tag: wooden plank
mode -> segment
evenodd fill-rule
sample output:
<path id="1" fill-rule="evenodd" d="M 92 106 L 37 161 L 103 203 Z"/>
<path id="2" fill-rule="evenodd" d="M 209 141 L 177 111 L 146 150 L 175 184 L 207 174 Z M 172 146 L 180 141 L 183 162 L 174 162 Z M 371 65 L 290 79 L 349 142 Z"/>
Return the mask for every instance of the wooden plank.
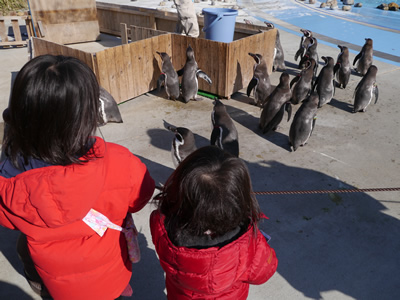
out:
<path id="1" fill-rule="evenodd" d="M 33 41 L 34 57 L 41 55 L 47 54 L 56 55 L 60 55 L 71 56 L 79 59 L 85 63 L 94 71 L 95 67 L 94 66 L 93 54 L 91 53 L 76 49 L 71 48 L 67 46 L 48 41 L 44 39 L 38 38 L 32 38 Z"/>
<path id="2" fill-rule="evenodd" d="M 128 29 L 126 24 L 125 23 L 121 23 L 120 25 L 121 37 L 121 41 L 122 45 L 127 44 L 128 44 Z"/>
<path id="3" fill-rule="evenodd" d="M 9 41 L 8 38 L 8 32 L 3 18 L 0 18 L 0 36 L 3 44 L 4 43 Z"/>
<path id="4" fill-rule="evenodd" d="M 120 83 L 124 85 L 127 90 L 127 94 L 125 98 L 120 100 L 124 101 L 133 97 L 135 97 L 133 95 L 138 96 L 136 95 L 135 95 L 135 91 L 132 84 L 131 84 L 137 75 L 134 71 L 132 67 L 132 61 L 130 48 L 128 44 L 124 44 L 126 45 L 122 45 L 122 51 L 124 59 L 125 71 L 125 81 L 126 82 Z"/>
<path id="5" fill-rule="evenodd" d="M 42 28 L 41 32 L 44 33 L 44 37 L 48 40 L 63 44 L 82 42 L 93 41 L 98 40 L 100 32 L 97 17 L 96 0 L 54 0 L 50 1 L 44 0 L 30 0 L 30 9 L 33 21 L 33 25 L 38 35 L 39 24 L 42 24 Z"/>
<path id="6" fill-rule="evenodd" d="M 100 85 L 104 88 L 115 97 L 111 92 L 110 84 L 109 80 L 107 62 L 106 52 L 104 51 L 100 51 L 95 54 L 95 67 L 97 79 Z"/>
<path id="7" fill-rule="evenodd" d="M 22 41 L 22 38 L 20 29 L 19 24 L 19 20 L 17 19 L 11 19 L 11 22 L 13 30 L 15 41 Z"/>

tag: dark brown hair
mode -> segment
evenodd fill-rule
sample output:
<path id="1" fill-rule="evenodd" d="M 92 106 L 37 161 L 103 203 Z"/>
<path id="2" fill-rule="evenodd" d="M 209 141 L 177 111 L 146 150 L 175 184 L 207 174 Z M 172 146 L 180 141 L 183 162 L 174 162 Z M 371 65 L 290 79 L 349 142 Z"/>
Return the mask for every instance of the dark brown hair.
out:
<path id="1" fill-rule="evenodd" d="M 238 225 L 251 223 L 256 227 L 260 217 L 259 205 L 252 192 L 251 181 L 247 168 L 242 160 L 214 146 L 206 146 L 195 151 L 179 164 L 177 168 L 168 179 L 161 194 L 157 197 L 159 201 L 158 206 L 161 212 L 166 217 L 165 224 L 167 230 L 172 238 L 175 232 L 183 230 L 194 236 L 202 236 L 206 231 L 210 231 L 216 236 L 221 236 L 237 227 Z"/>
<path id="2" fill-rule="evenodd" d="M 47 163 L 55 165 L 66 165 L 86 161 L 78 158 L 87 153 L 91 138 L 97 127 L 99 92 L 99 85 L 93 72 L 86 64 L 75 58 L 62 56 L 44 55 L 35 58 L 25 64 L 16 77 L 13 87 L 6 122 L 9 128 L 4 141 L 5 152 L 11 161 L 18 168 L 18 160 L 21 156 L 26 163 L 29 158 L 39 159 Z"/>

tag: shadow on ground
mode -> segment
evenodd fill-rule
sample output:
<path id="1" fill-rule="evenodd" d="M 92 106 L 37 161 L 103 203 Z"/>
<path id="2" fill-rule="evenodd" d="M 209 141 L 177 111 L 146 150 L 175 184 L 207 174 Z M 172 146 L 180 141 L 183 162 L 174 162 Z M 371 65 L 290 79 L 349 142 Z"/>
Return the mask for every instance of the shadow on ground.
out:
<path id="1" fill-rule="evenodd" d="M 400 292 L 400 262 L 397 257 L 400 250 L 400 221 L 384 213 L 385 207 L 376 199 L 365 193 L 332 193 L 328 194 L 276 195 L 257 195 L 262 210 L 270 219 L 263 222 L 260 227 L 272 237 L 270 244 L 276 251 L 279 263 L 277 272 L 292 286 L 306 296 L 315 299 L 323 298 L 322 293 L 335 290 L 356 299 L 395 299 Z M 326 190 L 354 188 L 330 176 L 308 169 L 292 167 L 276 161 L 262 161 L 247 164 L 250 170 L 254 191 L 301 190 Z M 384 200 L 385 193 L 375 193 L 372 195 Z"/>

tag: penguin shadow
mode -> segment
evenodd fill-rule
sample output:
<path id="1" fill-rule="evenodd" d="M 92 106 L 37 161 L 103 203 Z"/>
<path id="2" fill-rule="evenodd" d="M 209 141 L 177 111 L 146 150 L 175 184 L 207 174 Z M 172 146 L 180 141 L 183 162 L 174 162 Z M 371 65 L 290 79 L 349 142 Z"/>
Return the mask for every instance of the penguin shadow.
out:
<path id="1" fill-rule="evenodd" d="M 256 117 L 238 108 L 229 105 L 225 105 L 229 114 L 233 120 L 250 130 L 260 137 L 290 152 L 291 150 L 288 140 L 288 136 L 280 132 L 279 131 L 279 125 L 277 131 L 272 131 L 265 134 L 264 135 L 258 126 L 259 122 L 259 117 L 260 116 Z M 286 114 L 282 122 L 286 120 Z M 260 114 L 261 116 L 261 109 Z"/>
<path id="2" fill-rule="evenodd" d="M 173 168 L 165 166 L 165 165 L 158 163 L 139 155 L 135 154 L 146 166 L 151 176 L 154 180 L 157 187 L 161 187 L 161 185 L 163 185 L 174 170 Z"/>
<path id="3" fill-rule="evenodd" d="M 330 105 L 338 109 L 342 110 L 346 112 L 352 113 L 353 111 L 353 106 L 352 104 L 337 100 L 338 99 L 332 98 L 328 105 Z"/>
<path id="4" fill-rule="evenodd" d="M 236 75 L 234 83 L 234 90 L 241 90 L 244 86 L 243 87 L 243 82 L 242 69 L 240 64 L 238 60 L 237 62 L 237 66 Z"/>
<path id="5" fill-rule="evenodd" d="M 153 77 L 149 84 L 148 90 L 150 90 L 154 88 L 154 86 L 157 86 L 157 82 L 159 77 L 161 73 L 161 70 L 158 61 L 154 55 L 153 58 L 153 68 L 154 72 L 153 73 Z M 165 97 L 166 95 L 165 89 L 164 88 Z"/>
<path id="6" fill-rule="evenodd" d="M 35 299 L 26 293 L 20 288 L 16 286 L 6 282 L 0 281 L 0 298 L 3 299 L 10 299 L 29 300 L 33 300 Z"/>
<path id="7" fill-rule="evenodd" d="M 172 138 L 171 133 L 166 129 L 156 128 L 151 129 L 147 130 L 147 133 L 151 140 L 150 142 L 152 146 L 156 147 L 162 150 L 169 151 L 170 151 L 171 147 L 171 142 Z"/>
<path id="8" fill-rule="evenodd" d="M 290 63 L 292 62 L 285 61 L 286 69 L 285 71 L 280 71 L 281 73 L 284 72 L 288 73 L 289 75 L 296 76 L 300 73 L 301 70 L 298 68 L 298 64 Z"/>
<path id="9" fill-rule="evenodd" d="M 298 63 L 294 63 L 290 61 L 286 61 L 285 59 L 285 64 L 286 68 L 289 68 L 299 70 L 298 66 L 300 65 Z"/>
<path id="10" fill-rule="evenodd" d="M 157 256 L 155 250 L 148 247 L 148 242 L 144 234 L 140 232 L 140 228 L 138 228 L 139 232 L 138 236 L 138 240 L 141 254 L 141 258 L 139 262 L 132 265 L 132 277 L 130 283 L 132 287 L 133 291 L 132 299 L 165 299 L 166 295 L 164 293 L 165 286 L 164 273 Z"/>
<path id="11" fill-rule="evenodd" d="M 210 140 L 201 136 L 194 132 L 193 131 L 191 128 L 187 128 L 193 133 L 195 141 L 196 147 L 198 148 L 210 145 Z M 172 142 L 172 141 L 174 138 L 174 133 L 169 130 L 168 128 L 169 126 L 176 127 L 184 127 L 186 126 L 181 126 L 174 124 L 172 124 L 164 120 L 163 119 L 163 123 L 165 128 L 167 132 L 167 136 L 170 138 L 170 142 L 168 150 L 171 150 Z"/>
<path id="12" fill-rule="evenodd" d="M 249 98 L 247 95 L 247 94 L 240 92 L 234 92 L 236 93 L 232 94 L 231 99 L 232 99 L 239 102 L 251 105 L 256 106 L 256 104 L 254 98 L 250 96 Z M 223 101 L 224 105 L 226 102 Z"/>
<path id="13" fill-rule="evenodd" d="M 269 243 L 275 250 L 279 261 L 277 272 L 295 289 L 301 293 L 308 299 L 321 299 L 329 291 L 337 291 L 355 299 L 395 299 L 400 292 L 400 287 L 398 283 L 400 264 L 395 254 L 400 247 L 400 220 L 385 213 L 386 207 L 381 203 L 392 202 L 387 193 L 373 193 L 374 197 L 364 193 L 333 193 L 321 194 L 296 194 L 256 195 L 261 209 L 269 219 L 260 223 L 260 228 L 272 237 Z M 309 169 L 289 166 L 277 161 L 260 161 L 255 163 L 247 163 L 255 192 L 274 191 L 322 190 L 352 189 L 355 187 L 323 173 Z M 277 291 L 276 298 L 280 298 Z M 378 279 L 376 274 L 380 274 Z"/>

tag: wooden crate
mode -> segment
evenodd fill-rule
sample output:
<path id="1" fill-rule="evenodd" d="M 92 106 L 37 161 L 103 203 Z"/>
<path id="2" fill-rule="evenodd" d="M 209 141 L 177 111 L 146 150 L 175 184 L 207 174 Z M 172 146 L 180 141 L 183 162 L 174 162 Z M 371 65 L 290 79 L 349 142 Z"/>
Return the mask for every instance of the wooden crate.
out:
<path id="1" fill-rule="evenodd" d="M 168 31 L 165 24 L 176 24 L 177 16 L 172 17 L 172 13 L 161 12 L 149 9 L 126 9 L 119 6 L 113 6 L 107 10 L 98 9 L 101 28 L 104 32 L 104 26 L 110 26 L 106 32 L 121 36 L 121 23 L 114 29 L 115 21 L 132 20 L 149 25 L 150 30 L 146 30 L 142 40 L 137 40 L 128 44 L 114 46 L 100 51 L 72 49 L 73 45 L 65 46 L 57 43 L 35 38 L 34 45 L 35 56 L 43 54 L 59 54 L 70 55 L 82 59 L 93 69 L 101 85 L 112 94 L 118 103 L 131 99 L 156 88 L 157 80 L 161 71 L 161 60 L 156 51 L 168 53 L 172 58 L 173 64 L 176 70 L 182 69 L 186 61 L 186 50 L 189 44 L 193 47 L 199 68 L 209 75 L 213 82 L 211 86 L 203 80 L 199 80 L 199 89 L 223 98 L 230 98 L 232 94 L 246 87 L 253 76 L 254 59 L 247 54 L 250 52 L 262 54 L 267 63 L 269 72 L 271 73 L 276 35 L 277 30 L 262 31 L 260 26 L 241 24 L 236 23 L 234 41 L 230 43 L 224 43 L 198 38 L 194 38 L 176 34 L 163 32 L 156 36 L 158 30 Z M 127 22 L 133 36 L 139 36 L 139 30 L 143 35 L 143 28 Z"/>
<path id="2" fill-rule="evenodd" d="M 157 86 L 157 79 L 161 72 L 160 67 L 159 56 L 156 51 L 172 53 L 171 46 L 171 34 L 162 35 L 128 44 L 116 46 L 95 52 L 90 52 L 72 48 L 71 46 L 64 45 L 52 42 L 39 38 L 33 38 L 34 57 L 46 54 L 72 56 L 78 58 L 87 64 L 95 73 L 100 85 L 104 87 L 115 99 L 117 103 L 131 99 L 149 91 L 154 90 Z"/>

